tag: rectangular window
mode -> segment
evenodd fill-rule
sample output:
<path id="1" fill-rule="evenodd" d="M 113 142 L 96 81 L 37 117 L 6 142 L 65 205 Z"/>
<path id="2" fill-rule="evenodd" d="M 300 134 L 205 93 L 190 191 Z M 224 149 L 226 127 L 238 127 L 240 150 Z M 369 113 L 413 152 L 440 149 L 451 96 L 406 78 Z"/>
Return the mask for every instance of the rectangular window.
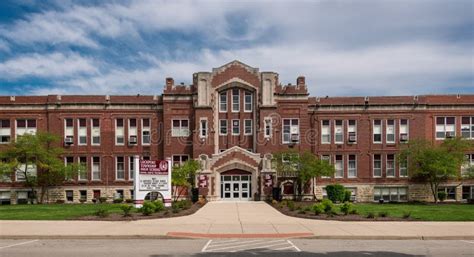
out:
<path id="1" fill-rule="evenodd" d="M 456 200 L 456 187 L 454 186 L 448 186 L 446 187 L 440 187 L 438 188 L 438 192 L 445 192 L 446 194 L 446 199 L 449 200 Z"/>
<path id="2" fill-rule="evenodd" d="M 80 157 L 78 158 L 79 162 L 79 167 L 78 176 L 78 180 L 86 180 L 88 179 L 87 174 L 87 157 Z"/>
<path id="3" fill-rule="evenodd" d="M 283 132 L 282 136 L 283 144 L 289 144 L 298 143 L 299 141 L 299 132 L 300 134 L 299 127 L 299 120 L 297 119 L 283 119 L 283 125 L 282 123 L 283 128 Z"/>
<path id="4" fill-rule="evenodd" d="M 80 195 L 80 200 L 85 201 L 87 201 L 87 190 L 81 190 L 79 191 Z"/>
<path id="5" fill-rule="evenodd" d="M 128 143 L 130 145 L 136 145 L 138 142 L 138 134 L 137 123 L 137 119 L 132 118 L 134 119 L 128 119 L 128 134 L 129 138 Z"/>
<path id="6" fill-rule="evenodd" d="M 250 119 L 245 119 L 244 122 L 244 135 L 252 135 L 252 120 Z"/>
<path id="7" fill-rule="evenodd" d="M 220 93 L 219 98 L 219 111 L 222 112 L 227 112 L 227 91 Z"/>
<path id="8" fill-rule="evenodd" d="M 187 137 L 190 135 L 189 126 L 189 121 L 186 119 L 175 119 L 173 120 L 172 121 L 172 136 L 175 137 Z"/>
<path id="9" fill-rule="evenodd" d="M 0 120 L 0 144 L 5 144 L 10 142 L 11 140 L 11 131 L 10 120 Z"/>
<path id="10" fill-rule="evenodd" d="M 344 130 L 343 121 L 341 120 L 335 120 L 334 125 L 334 139 L 336 144 L 343 144 L 344 142 Z"/>
<path id="11" fill-rule="evenodd" d="M 87 145 L 87 123 L 86 119 L 82 118 L 80 120 L 79 118 L 77 122 L 78 124 L 78 141 L 79 139 L 78 145 Z"/>
<path id="12" fill-rule="evenodd" d="M 134 179 L 135 169 L 135 160 L 134 156 L 129 156 L 129 180 L 133 180 Z"/>
<path id="13" fill-rule="evenodd" d="M 335 158 L 335 178 L 343 178 L 344 176 L 344 165 L 343 156 L 341 155 L 336 155 Z"/>
<path id="14" fill-rule="evenodd" d="M 474 139 L 474 117 L 462 117 L 461 128 L 461 134 L 462 138 L 469 139 Z"/>
<path id="15" fill-rule="evenodd" d="M 124 119 L 116 119 L 115 122 L 115 143 L 117 145 L 124 145 L 125 143 L 125 138 L 124 123 Z"/>
<path id="16" fill-rule="evenodd" d="M 264 137 L 267 138 L 271 138 L 272 134 L 272 118 L 270 117 L 266 117 L 264 120 Z"/>
<path id="17" fill-rule="evenodd" d="M 463 200 L 474 199 L 474 186 L 462 186 L 462 198 Z"/>
<path id="18" fill-rule="evenodd" d="M 406 160 L 404 161 L 400 161 L 399 166 L 399 176 L 402 177 L 408 177 L 408 161 Z"/>
<path id="19" fill-rule="evenodd" d="M 232 120 L 232 135 L 239 135 L 240 133 L 240 120 Z"/>
<path id="20" fill-rule="evenodd" d="M 331 156 L 329 155 L 321 155 L 321 160 L 325 161 L 330 164 L 331 164 Z M 322 178 L 331 178 L 328 176 L 322 176 Z"/>
<path id="21" fill-rule="evenodd" d="M 394 144 L 395 142 L 395 121 L 393 120 L 387 120 L 386 123 L 386 143 L 389 144 Z"/>
<path id="22" fill-rule="evenodd" d="M 395 161 L 394 154 L 387 154 L 386 157 L 386 176 L 389 177 L 395 177 Z"/>
<path id="23" fill-rule="evenodd" d="M 244 111 L 247 112 L 252 112 L 253 106 L 253 96 L 251 92 L 245 92 L 244 99 Z"/>
<path id="24" fill-rule="evenodd" d="M 91 129 L 92 145 L 100 145 L 101 141 L 100 123 L 100 120 L 95 118 L 90 120 L 92 124 Z"/>
<path id="25" fill-rule="evenodd" d="M 27 168 L 25 164 L 20 164 L 16 172 L 15 173 L 15 180 L 18 181 L 24 181 L 26 180 L 25 175 L 25 167 L 27 170 L 26 169 L 27 176 L 36 176 L 37 172 L 36 166 L 33 164 L 28 164 Z"/>
<path id="26" fill-rule="evenodd" d="M 356 155 L 348 155 L 348 177 L 351 178 L 356 178 L 357 176 L 357 160 Z"/>
<path id="27" fill-rule="evenodd" d="M 399 131 L 399 138 L 400 142 L 407 142 L 409 137 L 409 129 L 408 120 L 406 119 L 402 119 L 400 120 Z"/>
<path id="28" fill-rule="evenodd" d="M 208 134 L 208 123 L 207 119 L 200 119 L 200 138 L 207 138 Z"/>
<path id="29" fill-rule="evenodd" d="M 100 157 L 92 157 L 92 180 L 100 180 L 101 178 L 101 166 Z"/>
<path id="30" fill-rule="evenodd" d="M 37 127 L 36 120 L 32 119 L 19 119 L 17 120 L 16 121 L 16 127 L 15 131 L 16 131 L 15 135 L 18 136 L 20 136 L 27 133 L 30 134 L 35 135 L 36 133 Z"/>
<path id="31" fill-rule="evenodd" d="M 456 136 L 455 129 L 455 117 L 437 117 L 436 120 L 436 139 L 440 139 L 451 138 Z"/>
<path id="32" fill-rule="evenodd" d="M 382 175 L 382 164 L 381 155 L 379 154 L 374 154 L 373 157 L 373 177 L 381 177 Z"/>
<path id="33" fill-rule="evenodd" d="M 66 190 L 65 193 L 66 197 L 66 201 L 69 202 L 73 202 L 74 200 L 74 195 L 72 190 Z"/>
<path id="34" fill-rule="evenodd" d="M 67 118 L 69 119 L 64 119 L 64 143 L 67 145 L 73 145 L 74 143 L 74 124 L 73 119 Z"/>
<path id="35" fill-rule="evenodd" d="M 179 166 L 186 162 L 189 158 L 189 155 L 173 155 L 173 161 L 172 165 L 175 166 Z"/>
<path id="36" fill-rule="evenodd" d="M 142 145 L 150 145 L 151 143 L 151 123 L 149 118 L 145 118 L 143 119 L 142 120 Z"/>
<path id="37" fill-rule="evenodd" d="M 228 127 L 228 121 L 224 119 L 221 119 L 219 122 L 219 127 L 220 125 L 219 132 L 220 130 L 220 135 L 227 135 Z"/>
<path id="38" fill-rule="evenodd" d="M 74 157 L 68 156 L 70 157 L 65 157 L 65 166 L 70 166 L 74 164 Z M 73 180 L 72 173 L 72 171 L 68 170 L 66 172 L 65 180 L 68 181 Z"/>
<path id="39" fill-rule="evenodd" d="M 116 180 L 124 180 L 125 178 L 125 169 L 124 158 L 123 156 L 120 156 L 116 157 Z"/>
<path id="40" fill-rule="evenodd" d="M 474 167 L 474 154 L 466 154 L 465 156 L 465 160 L 461 167 L 461 175 L 467 175 L 471 167 Z"/>
<path id="41" fill-rule="evenodd" d="M 232 112 L 239 112 L 240 110 L 240 100 L 239 89 L 233 89 L 232 92 Z"/>
<path id="42" fill-rule="evenodd" d="M 353 144 L 357 142 L 357 124 L 356 120 L 348 120 L 348 142 Z"/>
<path id="43" fill-rule="evenodd" d="M 382 125 L 381 120 L 373 120 L 373 143 L 382 143 Z"/>
<path id="44" fill-rule="evenodd" d="M 374 201 L 378 201 L 383 199 L 384 201 L 388 202 L 390 201 L 394 202 L 403 201 L 408 201 L 407 194 L 408 191 L 406 187 L 377 187 L 375 188 L 374 189 Z"/>
<path id="45" fill-rule="evenodd" d="M 328 120 L 322 120 L 321 123 L 321 143 L 324 144 L 330 144 L 331 140 L 331 136 L 330 121 Z"/>

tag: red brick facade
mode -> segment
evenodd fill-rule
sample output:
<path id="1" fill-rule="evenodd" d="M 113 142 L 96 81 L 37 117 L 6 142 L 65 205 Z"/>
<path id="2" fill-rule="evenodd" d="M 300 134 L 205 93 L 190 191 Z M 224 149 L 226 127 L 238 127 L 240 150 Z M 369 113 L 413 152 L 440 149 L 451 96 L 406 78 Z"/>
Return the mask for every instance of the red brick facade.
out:
<path id="1" fill-rule="evenodd" d="M 171 158 L 175 161 L 185 161 L 188 157 L 202 161 L 203 167 L 199 174 L 205 175 L 207 188 L 200 189 L 211 199 L 222 199 L 225 186 L 224 175 L 232 171 L 236 174 L 251 174 L 251 181 L 231 186 L 240 187 L 251 186 L 251 192 L 263 195 L 269 194 L 268 178 L 274 179 L 275 175 L 269 163 L 270 154 L 290 148 L 300 151 L 309 151 L 328 159 L 339 168 L 334 178 L 318 178 L 308 188 L 308 193 L 314 192 L 319 198 L 324 196 L 324 186 L 330 183 L 341 183 L 352 189 L 357 201 L 372 201 L 397 193 L 395 200 L 428 200 L 430 196 L 422 185 L 413 184 L 394 160 L 401 146 L 412 138 L 421 138 L 441 142 L 441 132 L 450 136 L 469 135 L 469 139 L 474 139 L 474 95 L 407 96 L 393 97 L 309 97 L 304 77 L 298 77 L 296 85 L 280 86 L 277 73 L 263 72 L 235 60 L 210 72 L 194 73 L 192 86 L 176 85 L 171 77 L 167 79 L 163 94 L 158 96 L 32 96 L 0 96 L 0 120 L 9 120 L 0 132 L 10 136 L 0 148 L 6 147 L 19 131 L 23 133 L 23 120 L 32 120 L 33 130 L 51 132 L 64 138 L 71 135 L 73 143 L 61 142 L 67 153 L 64 157 L 73 157 L 76 163 L 81 158 L 87 161 L 88 176 L 65 183 L 51 199 L 68 199 L 66 189 L 73 197 L 73 202 L 85 197 L 88 202 L 100 191 L 101 195 L 111 197 L 119 193 L 121 197 L 131 198 L 132 182 L 129 177 L 130 157 L 136 155 L 153 159 Z M 14 203 L 23 189 L 23 183 L 12 176 L 10 181 L 0 182 L 0 192 L 3 198 L 10 197 Z M 462 186 L 448 184 L 446 189 L 458 201 L 474 193 L 474 180 Z M 95 118 L 100 122 L 100 143 L 93 144 L 93 123 Z M 151 137 L 150 144 L 145 143 L 148 133 Z M 474 152 L 473 148 L 469 153 L 472 161 Z M 81 146 L 78 138 L 85 137 Z M 380 142 L 374 142 L 375 137 L 380 138 Z M 282 179 L 279 184 L 289 184 Z M 94 160 L 101 160 L 94 167 Z"/>

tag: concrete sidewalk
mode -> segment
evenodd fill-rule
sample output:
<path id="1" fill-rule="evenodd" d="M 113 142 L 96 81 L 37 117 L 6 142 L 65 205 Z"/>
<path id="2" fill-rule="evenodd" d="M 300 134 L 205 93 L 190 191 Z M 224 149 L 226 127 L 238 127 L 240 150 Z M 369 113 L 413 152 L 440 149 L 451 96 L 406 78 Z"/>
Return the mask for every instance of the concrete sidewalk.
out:
<path id="1" fill-rule="evenodd" d="M 331 239 L 455 239 L 474 240 L 474 222 L 352 222 L 328 221 L 304 219 L 285 216 L 264 202 L 211 202 L 194 214 L 189 216 L 164 219 L 146 220 L 120 222 L 102 221 L 0 221 L 0 238 L 155 238 L 178 237 L 213 238 L 254 237 L 307 237 Z"/>

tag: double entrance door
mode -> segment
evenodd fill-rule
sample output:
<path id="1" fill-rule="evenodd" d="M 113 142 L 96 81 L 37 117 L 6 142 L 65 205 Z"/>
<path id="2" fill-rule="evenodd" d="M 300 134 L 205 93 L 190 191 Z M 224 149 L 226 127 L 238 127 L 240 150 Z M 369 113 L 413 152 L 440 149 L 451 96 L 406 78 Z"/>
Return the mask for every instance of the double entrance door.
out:
<path id="1" fill-rule="evenodd" d="M 250 200 L 251 194 L 251 175 L 221 175 L 221 198 L 224 200 Z"/>

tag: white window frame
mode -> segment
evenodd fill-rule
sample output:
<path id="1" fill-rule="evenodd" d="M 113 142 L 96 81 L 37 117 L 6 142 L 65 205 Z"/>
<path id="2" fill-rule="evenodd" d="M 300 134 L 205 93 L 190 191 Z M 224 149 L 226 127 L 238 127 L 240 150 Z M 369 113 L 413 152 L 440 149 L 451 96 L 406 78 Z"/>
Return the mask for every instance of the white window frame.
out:
<path id="1" fill-rule="evenodd" d="M 92 156 L 91 159 L 91 165 L 92 163 L 91 170 L 91 180 L 96 181 L 101 181 L 101 167 L 102 161 L 100 156 Z M 99 162 L 98 163 L 98 168 L 99 169 L 95 170 L 95 165 L 94 158 L 98 158 Z M 98 174 L 98 178 L 94 178 L 94 174 Z"/>
<path id="2" fill-rule="evenodd" d="M 27 164 L 21 163 L 20 162 L 19 167 L 15 172 L 15 181 L 26 181 L 26 178 L 23 176 L 25 175 L 23 171 L 24 171 L 24 167 L 22 167 L 26 165 Z M 31 162 L 28 166 L 27 173 L 31 175 L 33 173 L 35 177 L 37 174 L 37 168 L 35 164 L 31 164 Z M 18 176 L 20 173 L 22 178 L 21 178 Z"/>
<path id="3" fill-rule="evenodd" d="M 91 129 L 91 145 L 96 146 L 100 146 L 101 140 L 101 123 L 100 118 L 92 118 L 90 119 Z M 99 126 L 94 126 L 94 121 L 95 119 L 98 120 L 99 124 Z M 99 143 L 94 143 L 94 138 L 98 138 L 99 139 Z M 95 130 L 99 129 L 98 130 L 98 131 Z M 99 133 L 96 133 L 97 132 Z"/>
<path id="4" fill-rule="evenodd" d="M 374 178 L 378 178 L 382 177 L 382 169 L 383 169 L 382 165 L 383 161 L 382 154 L 374 154 L 372 156 L 372 170 L 373 174 L 372 174 Z M 375 157 L 377 155 L 381 158 L 379 160 L 380 164 L 380 168 L 376 168 L 380 170 L 380 175 L 376 175 L 375 172 L 376 171 L 375 164 L 375 160 L 376 162 Z"/>
<path id="5" fill-rule="evenodd" d="M 121 146 L 125 145 L 126 140 L 125 139 L 125 119 L 123 118 L 116 118 L 115 121 L 115 134 L 114 132 L 115 136 L 115 145 L 120 146 Z M 121 129 L 122 127 L 122 132 L 120 133 L 118 133 L 118 128 L 117 124 L 119 119 L 123 120 L 122 121 L 122 124 Z M 118 138 L 121 137 L 123 138 L 123 142 L 121 143 L 118 142 Z"/>
<path id="6" fill-rule="evenodd" d="M 135 165 L 135 156 L 128 156 L 128 173 L 129 175 L 128 180 L 132 181 L 134 180 L 134 176 L 135 172 L 134 173 Z"/>
<path id="7" fill-rule="evenodd" d="M 445 140 L 446 138 L 446 133 L 449 132 L 453 132 L 453 137 L 457 136 L 456 135 L 456 117 L 454 116 L 436 116 L 435 119 L 435 139 L 438 140 Z M 447 120 L 449 118 L 454 118 L 454 122 L 453 127 L 454 125 L 454 130 L 452 131 L 447 131 L 447 125 L 448 127 Z M 438 126 L 437 122 L 438 118 L 442 118 L 444 119 L 444 123 L 445 124 L 439 125 L 443 127 L 443 130 L 438 130 L 439 127 Z M 444 137 L 438 137 L 438 132 L 443 132 Z"/>
<path id="8" fill-rule="evenodd" d="M 115 180 L 117 181 L 121 181 L 125 180 L 125 157 L 123 156 L 116 156 L 115 159 Z M 119 164 L 118 159 L 121 158 L 122 158 L 122 165 L 123 169 L 120 171 L 123 175 L 122 176 L 124 177 L 120 178 L 119 177 Z"/>
<path id="9" fill-rule="evenodd" d="M 151 118 L 142 118 L 141 121 L 141 141 L 142 145 L 151 145 Z M 144 120 L 148 120 L 148 126 L 145 127 L 144 124 Z M 149 142 L 145 142 L 144 138 L 147 137 L 149 138 Z M 148 134 L 146 137 L 145 132 L 148 132 Z"/>
<path id="10" fill-rule="evenodd" d="M 127 139 L 129 143 L 130 141 L 130 137 L 135 136 L 136 138 L 136 142 L 137 146 L 139 142 L 138 135 L 138 119 L 136 118 L 128 118 L 128 137 Z M 135 126 L 132 127 L 131 124 L 131 120 L 135 120 Z"/>
<path id="11" fill-rule="evenodd" d="M 72 118 L 64 118 L 64 139 L 72 137 L 71 138 L 73 139 L 73 143 L 70 145 L 74 145 L 75 138 L 74 137 L 74 119 Z M 67 122 L 69 119 L 72 123 L 72 126 L 67 126 Z"/>
<path id="12" fill-rule="evenodd" d="M 228 111 L 228 92 L 227 90 L 223 92 L 220 92 L 219 95 L 219 111 L 220 113 L 224 113 Z M 225 96 L 225 99 L 222 99 L 222 96 Z M 224 107 L 226 108 L 223 108 Z"/>
<path id="13" fill-rule="evenodd" d="M 335 154 L 334 157 L 334 162 L 335 172 L 334 177 L 338 179 L 340 178 L 344 178 L 345 169 L 344 164 L 344 155 L 340 154 Z M 341 162 L 341 167 L 340 171 L 342 172 L 342 176 L 338 175 L 338 172 L 337 165 L 339 161 Z M 337 156 L 341 156 L 341 160 L 337 161 Z"/>
<path id="14" fill-rule="evenodd" d="M 0 136 L 1 138 L 6 137 L 8 137 L 8 141 L 4 142 L 1 142 L 4 140 L 0 140 L 0 144 L 8 144 L 10 143 L 12 138 L 11 135 L 12 124 L 10 119 L 0 119 Z M 8 120 L 9 126 L 4 128 L 2 123 L 3 123 L 4 120 Z"/>
<path id="15" fill-rule="evenodd" d="M 464 139 L 474 139 L 474 116 L 462 116 L 461 119 L 461 137 Z M 464 127 L 468 126 L 468 130 L 466 131 L 470 134 L 469 135 L 468 137 L 464 137 L 463 134 L 463 127 L 466 128 Z M 463 119 L 465 118 L 467 118 L 469 119 L 469 123 L 463 123 Z"/>
<path id="16" fill-rule="evenodd" d="M 272 136 L 272 118 L 270 117 L 265 117 L 264 120 L 264 138 L 271 138 Z"/>
<path id="17" fill-rule="evenodd" d="M 185 160 L 190 160 L 190 156 L 185 154 L 174 154 L 176 155 L 172 155 L 172 160 L 171 158 L 173 168 L 176 165 L 178 165 L 176 162 L 175 164 L 174 158 L 175 160 L 175 156 L 179 156 L 180 161 L 179 161 L 179 165 L 183 165 L 182 164 L 186 161 L 183 161 L 183 156 L 186 156 L 187 159 Z"/>
<path id="18" fill-rule="evenodd" d="M 171 120 L 172 137 L 189 137 L 190 135 L 190 126 L 189 119 L 183 118 L 175 118 Z M 177 130 L 176 132 L 173 126 L 174 121 L 179 121 L 179 126 Z M 183 127 L 183 121 L 187 121 L 188 126 L 187 127 Z"/>
<path id="19" fill-rule="evenodd" d="M 68 162 L 67 161 L 68 158 L 72 158 L 72 162 L 70 164 L 71 164 L 73 165 L 75 161 L 75 160 L 74 156 L 65 156 L 64 159 L 64 165 L 66 168 L 69 164 Z M 65 180 L 68 181 L 73 181 L 73 177 L 71 177 L 73 176 L 69 177 L 67 171 L 65 175 Z"/>
<path id="20" fill-rule="evenodd" d="M 334 143 L 337 144 L 344 144 L 344 120 L 334 120 L 333 125 L 334 123 Z M 337 141 L 337 137 L 339 134 L 342 138 L 341 140 Z M 342 131 L 339 133 L 337 133 L 338 128 Z M 336 125 L 338 121 L 339 123 L 340 121 L 340 125 Z"/>
<path id="21" fill-rule="evenodd" d="M 357 178 L 357 155 L 355 154 L 351 154 L 347 155 L 347 161 L 348 167 L 347 165 L 348 170 L 347 175 L 348 173 L 348 178 Z M 355 161 L 355 165 L 353 169 L 350 168 L 350 164 L 351 160 L 350 161 L 350 156 L 354 156 L 355 158 L 354 163 Z M 351 175 L 351 170 L 353 170 L 355 175 Z"/>
<path id="22" fill-rule="evenodd" d="M 354 142 L 349 142 L 352 144 L 356 144 L 357 142 L 357 120 L 347 120 L 347 140 L 349 140 L 351 132 L 352 134 L 353 132 L 356 139 Z M 354 121 L 355 123 L 354 125 L 350 125 L 350 121 Z"/>
<path id="23" fill-rule="evenodd" d="M 387 144 L 395 144 L 396 140 L 396 120 L 394 119 L 389 119 L 385 120 L 385 139 Z M 393 140 L 390 140 L 388 139 L 389 135 L 393 135 Z M 392 128 L 393 130 L 393 132 L 391 133 L 389 133 L 389 129 Z M 389 121 L 391 121 L 394 123 L 391 125 L 389 125 Z"/>
<path id="24" fill-rule="evenodd" d="M 320 155 L 320 160 L 326 161 L 330 164 L 332 164 L 332 156 L 329 154 L 322 154 L 324 155 Z M 332 178 L 329 176 L 321 176 L 321 178 Z"/>
<path id="25" fill-rule="evenodd" d="M 385 173 L 387 178 L 392 178 L 396 177 L 396 165 L 395 154 L 386 154 L 385 157 Z M 393 169 L 393 174 L 391 174 L 389 175 L 389 158 L 388 158 L 390 155 L 393 156 L 392 162 L 393 166 L 394 167 L 390 168 L 392 171 Z"/>
<path id="26" fill-rule="evenodd" d="M 87 181 L 88 179 L 88 168 L 87 157 L 83 156 L 79 156 L 78 158 L 77 156 L 77 162 L 79 165 L 83 164 L 85 165 L 84 168 L 85 169 L 83 174 L 85 175 L 85 178 L 81 177 L 81 172 L 79 169 L 78 176 L 78 181 Z M 85 158 L 85 163 L 83 163 L 81 162 L 81 158 Z"/>
<path id="27" fill-rule="evenodd" d="M 15 119 L 15 138 L 16 140 L 17 136 L 21 136 L 27 133 L 33 135 L 35 135 L 37 131 L 38 123 L 36 119 L 20 118 L 22 119 Z M 18 121 L 20 120 L 24 120 L 25 122 L 25 127 L 20 130 L 18 128 Z M 35 127 L 29 126 L 30 122 L 30 121 L 34 120 L 35 122 Z M 19 133 L 19 131 L 22 131 L 22 133 Z"/>
<path id="28" fill-rule="evenodd" d="M 300 142 L 300 137 L 301 133 L 300 128 L 300 119 L 298 118 L 285 118 L 283 119 L 282 120 L 282 144 L 290 144 L 292 143 L 291 138 L 291 131 L 293 126 L 297 126 L 298 134 L 298 140 L 297 144 L 301 143 Z M 290 132 L 285 132 L 285 121 L 288 120 L 290 121 L 289 127 L 289 131 Z M 287 134 L 289 133 L 289 141 L 285 141 L 285 134 Z M 297 125 L 293 125 L 294 121 L 298 122 L 297 123 Z"/>
<path id="29" fill-rule="evenodd" d="M 240 90 L 238 89 L 232 89 L 231 91 L 232 103 L 232 107 L 231 105 L 232 111 L 233 113 L 240 112 Z M 235 90 L 239 93 L 235 96 L 237 96 L 237 99 L 234 99 L 234 90 Z M 236 108 L 234 108 L 234 105 L 238 107 Z M 236 100 L 238 101 L 235 101 Z"/>
<path id="30" fill-rule="evenodd" d="M 253 124 L 252 119 L 244 119 L 244 135 L 252 135 L 253 133 Z M 250 122 L 250 126 L 247 126 L 247 122 Z M 250 128 L 250 132 L 247 132 L 247 128 Z"/>
<path id="31" fill-rule="evenodd" d="M 238 119 L 232 119 L 231 125 L 232 131 L 231 130 L 232 135 L 240 135 L 240 120 Z M 237 121 L 238 123 L 238 127 L 237 125 L 238 131 L 236 134 L 234 131 L 234 121 Z"/>
<path id="32" fill-rule="evenodd" d="M 199 138 L 207 138 L 208 136 L 209 126 L 207 118 L 200 118 L 199 121 Z M 205 128 L 203 126 L 204 124 Z"/>
<path id="33" fill-rule="evenodd" d="M 220 119 L 219 122 L 219 134 L 220 136 L 224 136 L 228 135 L 228 120 L 224 119 Z M 223 123 L 224 121 L 225 125 L 225 133 L 222 133 Z"/>
<path id="34" fill-rule="evenodd" d="M 400 139 L 402 134 L 406 134 L 407 136 L 407 141 L 402 142 L 405 143 L 407 143 L 409 140 L 409 119 L 400 119 L 399 122 L 399 139 Z M 406 125 L 403 125 L 402 122 L 404 120 L 406 121 Z M 402 130 L 406 130 L 406 133 L 402 133 Z M 403 127 L 406 126 L 406 128 Z"/>
<path id="35" fill-rule="evenodd" d="M 78 118 L 77 121 L 77 132 L 78 130 L 77 144 L 81 146 L 84 146 L 88 144 L 87 135 L 87 119 L 85 118 Z M 85 126 L 81 126 L 80 121 L 83 120 L 85 121 Z M 81 138 L 85 138 L 85 143 L 81 143 Z"/>
<path id="36" fill-rule="evenodd" d="M 252 92 L 246 91 L 244 93 L 244 112 L 252 112 L 253 110 L 253 96 Z M 251 97 L 250 98 L 250 102 L 247 102 L 247 96 Z M 247 105 L 250 104 L 250 109 L 247 109 Z"/>
<path id="37" fill-rule="evenodd" d="M 321 120 L 321 144 L 331 144 L 331 139 L 331 120 Z M 324 125 L 324 121 L 325 123 L 326 121 L 330 124 L 326 125 Z M 328 136 L 327 140 L 324 139 L 324 136 Z"/>
<path id="38" fill-rule="evenodd" d="M 398 166 L 400 167 L 398 167 L 399 173 L 399 177 L 404 178 L 408 177 L 408 160 L 406 160 L 406 161 L 403 165 L 401 161 Z M 402 175 L 404 173 L 407 175 Z"/>
<path id="39" fill-rule="evenodd" d="M 383 140 L 383 120 L 379 119 L 374 119 L 372 122 L 372 140 L 373 144 L 382 144 Z M 377 133 L 375 133 L 375 126 L 376 128 L 375 121 L 380 121 L 380 125 L 378 125 L 376 126 L 380 126 L 380 141 L 375 141 L 375 135 L 379 134 Z"/>

